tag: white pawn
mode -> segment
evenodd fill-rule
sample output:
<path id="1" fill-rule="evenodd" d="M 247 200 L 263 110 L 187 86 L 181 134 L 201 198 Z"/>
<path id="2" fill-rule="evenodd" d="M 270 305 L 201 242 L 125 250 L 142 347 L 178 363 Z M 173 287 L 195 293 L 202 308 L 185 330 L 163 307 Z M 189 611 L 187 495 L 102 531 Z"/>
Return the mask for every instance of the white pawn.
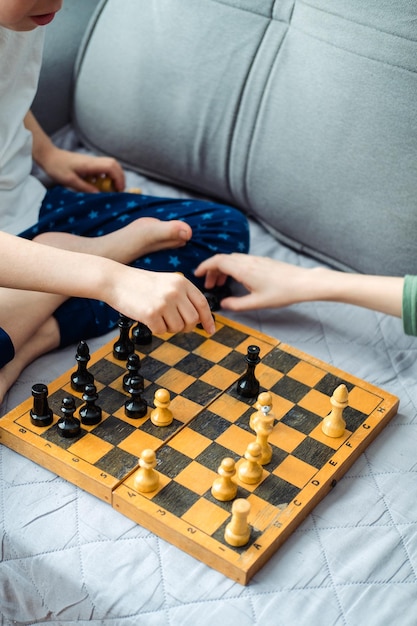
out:
<path id="1" fill-rule="evenodd" d="M 330 400 L 333 408 L 327 417 L 324 418 L 322 424 L 322 432 L 329 437 L 336 438 L 344 436 L 346 423 L 342 416 L 343 411 L 348 405 L 348 391 L 346 385 L 341 384 L 335 390 Z"/>
<path id="2" fill-rule="evenodd" d="M 141 454 L 139 461 L 139 468 L 137 471 L 134 481 L 134 485 L 138 492 L 147 493 L 157 490 L 159 484 L 159 473 L 154 469 L 157 463 L 155 452 L 151 449 L 145 449 Z"/>
<path id="3" fill-rule="evenodd" d="M 261 481 L 263 470 L 261 463 L 260 462 L 262 455 L 262 450 L 260 444 L 256 442 L 253 442 L 249 444 L 245 453 L 245 459 L 239 466 L 238 473 L 238 477 L 241 482 L 248 484 L 255 484 Z"/>
<path id="4" fill-rule="evenodd" d="M 239 547 L 247 544 L 250 538 L 251 528 L 247 521 L 250 510 L 250 503 L 246 499 L 239 498 L 233 502 L 232 509 L 232 519 L 226 527 L 224 537 L 227 543 L 235 547 Z"/>
<path id="5" fill-rule="evenodd" d="M 167 426 L 171 424 L 173 420 L 173 416 L 172 411 L 168 408 L 171 400 L 169 390 L 161 388 L 156 391 L 154 397 L 154 403 L 156 408 L 151 411 L 150 418 L 153 424 L 157 426 Z"/>
<path id="6" fill-rule="evenodd" d="M 219 477 L 214 480 L 211 491 L 212 496 L 220 501 L 228 501 L 234 499 L 237 493 L 237 485 L 232 481 L 232 477 L 236 474 L 235 462 L 231 457 L 227 457 L 222 460 L 219 468 L 218 469 Z"/>
<path id="7" fill-rule="evenodd" d="M 256 423 L 257 419 L 263 415 L 268 414 L 272 415 L 272 396 L 270 392 L 262 392 L 258 397 L 256 405 L 255 405 L 257 410 L 252 414 L 249 421 L 249 425 L 252 430 L 256 431 Z"/>

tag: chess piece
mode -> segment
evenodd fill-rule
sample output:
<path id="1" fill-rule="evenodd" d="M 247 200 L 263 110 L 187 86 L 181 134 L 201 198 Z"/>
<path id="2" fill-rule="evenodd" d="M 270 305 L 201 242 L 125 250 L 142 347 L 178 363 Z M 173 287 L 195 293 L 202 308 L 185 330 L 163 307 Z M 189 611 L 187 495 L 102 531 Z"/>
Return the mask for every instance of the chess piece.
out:
<path id="1" fill-rule="evenodd" d="M 67 438 L 72 438 L 77 437 L 80 433 L 81 429 L 80 424 L 80 420 L 74 416 L 75 409 L 76 409 L 74 398 L 70 397 L 64 397 L 62 401 L 61 411 L 63 415 L 59 420 L 57 424 L 58 431 L 61 436 Z"/>
<path id="2" fill-rule="evenodd" d="M 53 414 L 48 403 L 48 390 L 47 386 L 41 383 L 32 385 L 33 407 L 30 411 L 30 415 L 31 423 L 36 426 L 43 427 L 50 425 L 53 420 Z"/>
<path id="3" fill-rule="evenodd" d="M 250 510 L 250 504 L 247 499 L 239 498 L 233 502 L 232 509 L 232 516 L 231 520 L 226 527 L 224 537 L 227 543 L 235 547 L 240 547 L 246 545 L 250 538 L 251 528 L 247 521 Z"/>
<path id="4" fill-rule="evenodd" d="M 344 436 L 346 423 L 342 415 L 343 411 L 348 405 L 348 391 L 346 385 L 342 384 L 336 388 L 331 398 L 330 402 L 333 408 L 327 417 L 324 418 L 322 424 L 322 432 L 326 435 L 333 438 L 343 437 Z"/>
<path id="5" fill-rule="evenodd" d="M 90 355 L 89 348 L 86 342 L 82 340 L 78 345 L 75 358 L 78 364 L 77 369 L 71 376 L 71 387 L 76 391 L 84 392 L 86 384 L 90 384 L 94 383 L 94 377 L 87 369 L 87 364 L 90 359 Z"/>
<path id="6" fill-rule="evenodd" d="M 113 355 L 116 359 L 121 360 L 127 360 L 129 355 L 134 352 L 134 344 L 129 335 L 130 333 L 130 329 L 133 323 L 133 321 L 127 317 L 122 314 L 120 314 L 118 322 L 119 331 L 119 336 L 118 340 L 114 343 L 113 348 Z"/>
<path id="7" fill-rule="evenodd" d="M 263 392 L 259 394 L 256 405 L 257 410 L 252 414 L 249 421 L 249 425 L 252 430 L 255 430 L 255 426 L 256 420 L 260 417 L 265 414 L 270 414 L 272 418 L 272 396 L 270 392 Z"/>
<path id="8" fill-rule="evenodd" d="M 247 365 L 247 370 L 237 382 L 237 393 L 241 396 L 247 398 L 255 398 L 259 393 L 259 382 L 255 376 L 255 367 L 260 361 L 259 353 L 260 349 L 258 346 L 250 345 L 247 350 L 247 354 L 245 358 Z"/>
<path id="9" fill-rule="evenodd" d="M 130 381 L 130 386 L 128 391 L 131 397 L 125 403 L 125 415 L 132 419 L 138 419 L 146 416 L 147 412 L 147 405 L 146 401 L 142 397 L 142 386 L 140 378 L 133 376 Z"/>
<path id="10" fill-rule="evenodd" d="M 105 174 L 101 175 L 89 175 L 84 178 L 89 183 L 93 185 L 101 192 L 105 193 L 116 192 L 117 190 L 111 177 Z"/>
<path id="11" fill-rule="evenodd" d="M 171 400 L 169 390 L 161 388 L 156 391 L 154 397 L 154 403 L 156 408 L 151 411 L 150 419 L 154 425 L 162 427 L 170 425 L 173 421 L 173 416 L 172 412 L 169 408 L 170 400 Z"/>
<path id="12" fill-rule="evenodd" d="M 213 497 L 220 501 L 228 501 L 234 499 L 237 493 L 237 485 L 233 482 L 232 477 L 236 474 L 235 462 L 232 458 L 227 457 L 222 460 L 218 470 L 219 477 L 214 480 L 211 491 Z"/>
<path id="13" fill-rule="evenodd" d="M 82 423 L 86 425 L 94 425 L 100 422 L 102 418 L 102 411 L 100 407 L 95 404 L 98 398 L 97 390 L 95 384 L 87 384 L 84 393 L 82 397 L 85 403 L 79 410 L 79 415 Z"/>
<path id="14" fill-rule="evenodd" d="M 128 356 L 126 368 L 127 368 L 127 372 L 123 378 L 123 389 L 128 392 L 130 384 L 130 379 L 135 376 L 141 380 L 142 392 L 144 388 L 144 381 L 143 377 L 139 372 L 141 365 L 141 361 L 139 355 L 135 352 L 134 352 Z"/>
<path id="15" fill-rule="evenodd" d="M 157 462 L 155 452 L 151 449 L 146 449 L 140 454 L 139 465 L 140 466 L 137 472 L 134 481 L 134 485 L 138 492 L 147 493 L 157 490 L 159 484 L 159 474 L 155 469 Z"/>
<path id="16" fill-rule="evenodd" d="M 146 325 L 141 322 L 137 322 L 137 325 L 133 328 L 132 333 L 132 339 L 135 345 L 140 345 L 138 346 L 150 344 L 152 341 L 152 333 L 150 329 Z"/>
<path id="17" fill-rule="evenodd" d="M 261 481 L 263 469 L 260 463 L 262 455 L 262 449 L 258 442 L 253 442 L 249 444 L 245 453 L 245 460 L 239 465 L 238 472 L 238 477 L 241 482 L 248 484 L 255 484 Z"/>
<path id="18" fill-rule="evenodd" d="M 267 412 L 263 413 L 256 419 L 255 423 L 256 441 L 261 447 L 261 452 L 260 465 L 266 465 L 271 461 L 272 455 L 272 448 L 268 441 L 269 436 L 272 432 L 274 424 L 274 416 Z"/>

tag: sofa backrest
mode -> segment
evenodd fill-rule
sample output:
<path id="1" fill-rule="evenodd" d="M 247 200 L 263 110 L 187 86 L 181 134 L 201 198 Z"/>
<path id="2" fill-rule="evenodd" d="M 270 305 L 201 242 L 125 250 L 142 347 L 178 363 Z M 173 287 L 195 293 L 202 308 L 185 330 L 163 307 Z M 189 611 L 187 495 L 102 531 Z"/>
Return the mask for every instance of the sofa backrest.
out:
<path id="1" fill-rule="evenodd" d="M 78 131 L 89 147 L 118 157 L 124 164 L 143 173 L 213 196 L 243 208 L 260 220 L 282 240 L 336 266 L 364 272 L 390 274 L 417 273 L 416 235 L 417 231 L 417 119 L 417 4 L 406 0 L 214 0 L 103 0 L 79 57 L 74 98 L 74 118 Z"/>
<path id="2" fill-rule="evenodd" d="M 52 134 L 60 130 L 71 121 L 73 74 L 75 61 L 88 23 L 100 0 L 68 0 L 65 4 L 52 23 L 46 30 L 44 57 L 38 92 L 32 108 L 38 120 L 47 133 Z"/>

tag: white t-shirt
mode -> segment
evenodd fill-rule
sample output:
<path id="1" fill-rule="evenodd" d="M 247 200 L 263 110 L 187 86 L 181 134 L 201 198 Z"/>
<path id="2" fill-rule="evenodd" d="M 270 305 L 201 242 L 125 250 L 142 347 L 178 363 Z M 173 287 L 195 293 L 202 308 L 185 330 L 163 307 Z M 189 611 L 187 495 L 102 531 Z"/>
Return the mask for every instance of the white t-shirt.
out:
<path id="1" fill-rule="evenodd" d="M 0 230 L 17 234 L 37 222 L 39 209 L 45 193 L 45 187 L 31 175 L 32 165 L 32 134 L 24 128 L 23 120 L 30 108 L 36 92 L 42 56 L 44 36 L 44 28 L 38 28 L 28 32 L 16 32 L 0 27 Z"/>

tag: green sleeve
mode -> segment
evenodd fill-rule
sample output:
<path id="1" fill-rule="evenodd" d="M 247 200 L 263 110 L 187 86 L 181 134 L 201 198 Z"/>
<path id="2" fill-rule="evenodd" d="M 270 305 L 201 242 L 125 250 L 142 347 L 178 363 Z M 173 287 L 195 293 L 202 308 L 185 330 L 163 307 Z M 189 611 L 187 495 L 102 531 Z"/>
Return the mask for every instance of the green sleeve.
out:
<path id="1" fill-rule="evenodd" d="M 404 332 L 408 335 L 417 336 L 417 276 L 412 276 L 408 275 L 405 276 L 403 292 L 402 307 L 402 316 Z"/>

